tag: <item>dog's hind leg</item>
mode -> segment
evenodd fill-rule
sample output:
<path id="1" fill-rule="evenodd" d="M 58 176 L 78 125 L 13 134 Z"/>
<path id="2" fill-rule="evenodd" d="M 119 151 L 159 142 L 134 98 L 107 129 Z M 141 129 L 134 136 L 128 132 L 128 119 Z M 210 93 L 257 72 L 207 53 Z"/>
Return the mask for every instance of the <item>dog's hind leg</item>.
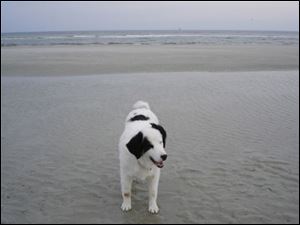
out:
<path id="1" fill-rule="evenodd" d="M 131 210 L 131 194 L 132 178 L 131 178 L 127 176 L 121 176 L 121 185 L 123 201 L 121 208 L 123 211 L 127 211 Z"/>

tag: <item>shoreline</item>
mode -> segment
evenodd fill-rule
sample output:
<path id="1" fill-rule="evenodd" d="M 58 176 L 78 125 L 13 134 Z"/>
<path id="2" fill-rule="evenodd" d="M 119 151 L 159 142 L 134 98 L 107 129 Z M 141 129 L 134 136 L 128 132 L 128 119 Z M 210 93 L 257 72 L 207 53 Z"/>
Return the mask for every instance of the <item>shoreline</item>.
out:
<path id="1" fill-rule="evenodd" d="M 271 45 L 162 45 L 85 45 L 75 46 L 64 45 L 60 46 L 19 46 L 1 47 L 1 76 L 57 76 L 107 74 L 149 73 L 178 72 L 208 72 L 275 71 L 299 70 L 299 46 Z"/>
<path id="2" fill-rule="evenodd" d="M 75 78 L 82 79 L 89 78 L 94 79 L 107 77 L 106 78 L 112 77 L 131 76 L 135 77 L 164 76 L 164 75 L 170 77 L 174 76 L 174 77 L 182 75 L 186 76 L 209 75 L 216 75 L 223 74 L 224 76 L 229 75 L 242 75 L 240 76 L 251 74 L 256 74 L 267 73 L 272 74 L 276 76 L 280 76 L 289 73 L 295 73 L 293 72 L 299 73 L 299 69 L 289 69 L 285 70 L 266 70 L 244 71 L 181 71 L 171 72 L 167 71 L 161 72 L 138 72 L 118 73 L 86 74 L 79 74 L 71 75 L 67 74 L 50 76 L 52 75 L 12 75 L 14 76 L 6 75 L 2 75 L 0 79 L 12 80 L 20 78 L 25 80 L 27 79 L 38 79 L 45 80 L 49 79 L 50 80 L 63 78 L 61 79 L 70 79 Z"/>

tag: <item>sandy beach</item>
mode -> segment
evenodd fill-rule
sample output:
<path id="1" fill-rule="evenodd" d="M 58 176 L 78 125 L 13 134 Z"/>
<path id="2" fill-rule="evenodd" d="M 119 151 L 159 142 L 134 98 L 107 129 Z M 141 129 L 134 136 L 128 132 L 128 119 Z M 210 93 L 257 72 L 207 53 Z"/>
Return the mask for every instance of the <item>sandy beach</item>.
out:
<path id="1" fill-rule="evenodd" d="M 207 71 L 212 72 L 235 71 L 262 71 L 285 70 L 299 70 L 299 45 L 286 46 L 282 45 L 234 45 L 230 46 L 226 45 L 222 46 L 192 45 L 165 45 L 151 46 L 143 45 L 139 46 L 127 45 L 86 45 L 82 46 L 33 46 L 1 47 L 1 75 L 35 76 L 54 75 L 60 76 L 67 75 L 87 75 L 100 74 L 150 72 L 182 72 Z"/>
<path id="2" fill-rule="evenodd" d="M 1 47 L 1 223 L 285 223 L 299 223 L 299 46 L 121 46 L 97 46 Z M 139 99 L 148 101 L 168 132 L 167 146 L 168 158 L 162 171 L 159 189 L 158 203 L 161 211 L 156 215 L 150 215 L 147 211 L 147 188 L 144 182 L 134 183 L 133 210 L 127 213 L 120 211 L 121 201 L 117 144 L 124 127 L 124 120 L 133 103 Z"/>

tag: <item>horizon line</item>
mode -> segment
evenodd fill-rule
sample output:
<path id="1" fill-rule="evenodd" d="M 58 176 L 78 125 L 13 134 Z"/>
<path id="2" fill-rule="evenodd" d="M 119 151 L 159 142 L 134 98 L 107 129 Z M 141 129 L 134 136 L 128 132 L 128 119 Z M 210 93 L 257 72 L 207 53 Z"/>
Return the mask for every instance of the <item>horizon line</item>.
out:
<path id="1" fill-rule="evenodd" d="M 275 30 L 269 29 L 271 30 L 255 29 L 188 29 L 178 28 L 176 29 L 111 29 L 87 30 L 50 30 L 30 31 L 18 31 L 2 32 L 1 30 L 1 35 L 3 34 L 22 33 L 38 33 L 57 32 L 96 32 L 98 31 L 103 32 L 122 31 L 242 31 L 271 32 L 298 32 L 299 34 L 299 30 Z"/>

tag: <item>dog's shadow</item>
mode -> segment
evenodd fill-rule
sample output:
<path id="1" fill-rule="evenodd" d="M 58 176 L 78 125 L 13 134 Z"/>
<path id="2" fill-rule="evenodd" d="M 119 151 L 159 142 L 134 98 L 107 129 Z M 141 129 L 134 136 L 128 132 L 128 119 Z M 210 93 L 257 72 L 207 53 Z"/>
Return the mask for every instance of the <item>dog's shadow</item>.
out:
<path id="1" fill-rule="evenodd" d="M 152 214 L 146 209 L 145 211 L 145 208 L 141 208 L 137 209 L 138 208 L 133 208 L 133 209 L 127 212 L 122 212 L 122 218 L 123 222 L 121 223 L 131 224 L 129 223 L 140 224 L 160 224 L 162 223 L 162 219 L 159 213 L 157 214 Z"/>

